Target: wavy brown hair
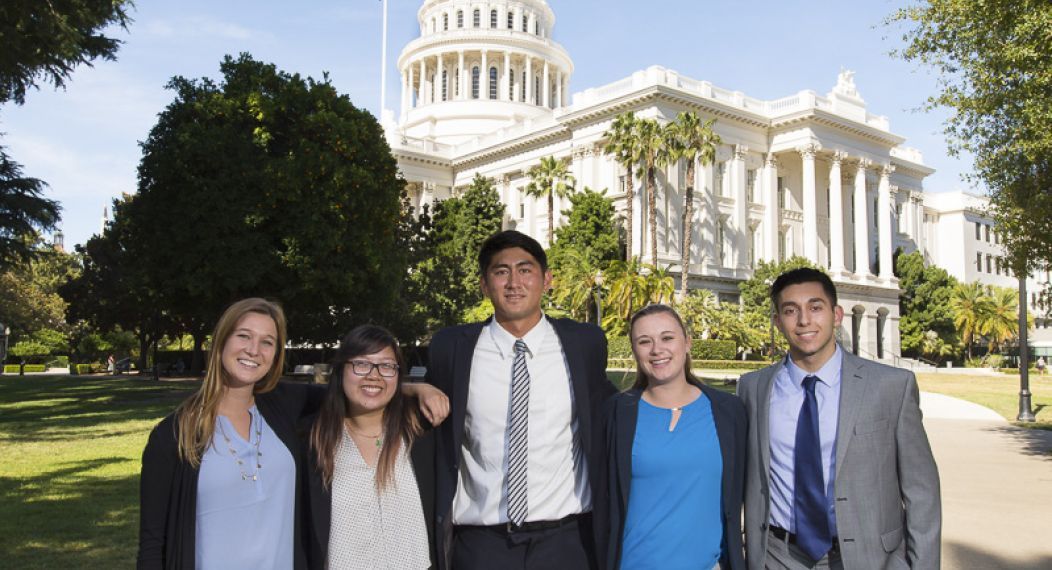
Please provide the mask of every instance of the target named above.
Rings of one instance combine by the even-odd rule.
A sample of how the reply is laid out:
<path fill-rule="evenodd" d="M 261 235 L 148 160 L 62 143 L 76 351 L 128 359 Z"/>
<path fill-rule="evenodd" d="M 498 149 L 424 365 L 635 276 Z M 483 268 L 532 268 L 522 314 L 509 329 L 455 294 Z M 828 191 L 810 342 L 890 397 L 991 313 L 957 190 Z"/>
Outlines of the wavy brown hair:
<path fill-rule="evenodd" d="M 226 388 L 227 372 L 223 369 L 222 358 L 223 348 L 241 319 L 248 313 L 256 313 L 270 317 L 274 322 L 277 333 L 274 358 L 266 376 L 255 385 L 253 390 L 257 395 L 274 389 L 284 370 L 285 348 L 287 337 L 285 314 L 278 303 L 259 298 L 248 298 L 233 303 L 221 315 L 213 332 L 205 376 L 199 389 L 182 403 L 175 412 L 178 429 L 178 450 L 180 458 L 196 468 L 200 466 L 200 459 L 205 450 L 212 442 L 219 405 Z"/>
<path fill-rule="evenodd" d="M 327 488 L 331 487 L 334 472 L 336 452 L 343 438 L 345 423 L 351 412 L 350 404 L 343 390 L 343 377 L 345 364 L 357 357 L 374 354 L 388 347 L 393 351 L 399 370 L 394 388 L 394 395 L 383 411 L 383 443 L 377 463 L 375 483 L 378 492 L 393 484 L 395 463 L 403 445 L 408 450 L 423 429 L 413 407 L 409 406 L 401 392 L 401 385 L 405 378 L 406 363 L 397 340 L 387 329 L 374 325 L 362 325 L 353 329 L 342 339 L 336 355 L 331 363 L 332 374 L 318 416 L 310 433 L 310 445 L 316 456 L 317 465 L 322 475 L 323 483 Z"/>
<path fill-rule="evenodd" d="M 677 312 L 670 306 L 663 304 L 649 304 L 632 315 L 629 324 L 629 337 L 631 340 L 634 327 L 638 320 L 644 317 L 656 314 L 664 313 L 673 317 L 679 325 L 685 337 L 689 340 L 690 335 L 681 318 Z M 637 371 L 635 383 L 633 384 L 632 389 L 644 390 L 649 386 L 649 378 L 645 373 L 637 358 Z M 685 375 L 688 382 L 696 386 L 700 387 L 702 383 L 691 371 L 692 365 L 691 355 L 688 350 L 685 361 Z"/>

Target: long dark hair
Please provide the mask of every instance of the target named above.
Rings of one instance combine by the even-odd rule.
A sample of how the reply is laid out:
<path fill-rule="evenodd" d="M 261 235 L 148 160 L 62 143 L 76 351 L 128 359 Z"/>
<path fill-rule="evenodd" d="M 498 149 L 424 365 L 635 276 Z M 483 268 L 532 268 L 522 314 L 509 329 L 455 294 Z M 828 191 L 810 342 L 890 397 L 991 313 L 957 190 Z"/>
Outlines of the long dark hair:
<path fill-rule="evenodd" d="M 406 399 L 401 392 L 401 385 L 405 377 L 406 363 L 397 340 L 387 329 L 374 325 L 362 325 L 353 329 L 342 339 L 335 357 L 331 362 L 332 372 L 318 416 L 310 435 L 310 445 L 316 455 L 316 459 L 325 487 L 331 487 L 334 470 L 336 451 L 343 437 L 344 422 L 350 413 L 350 406 L 343 388 L 343 378 L 345 363 L 356 357 L 374 354 L 388 347 L 393 351 L 399 369 L 393 396 L 383 411 L 383 423 L 384 443 L 378 458 L 375 480 L 377 491 L 381 491 L 394 481 L 394 466 L 403 444 L 407 450 L 422 430 L 414 409 L 406 404 Z"/>
<path fill-rule="evenodd" d="M 629 337 L 631 342 L 633 329 L 638 320 L 644 317 L 656 314 L 663 313 L 667 314 L 673 317 L 679 325 L 685 337 L 689 340 L 690 336 L 681 318 L 673 308 L 664 304 L 649 304 L 636 312 L 631 316 L 629 324 Z M 631 389 L 639 390 L 643 390 L 647 388 L 649 384 L 649 377 L 645 373 L 637 358 L 637 365 L 636 380 Z M 698 378 L 694 376 L 691 370 L 692 365 L 690 352 L 688 351 L 685 361 L 685 375 L 688 382 L 699 387 L 703 384 Z"/>

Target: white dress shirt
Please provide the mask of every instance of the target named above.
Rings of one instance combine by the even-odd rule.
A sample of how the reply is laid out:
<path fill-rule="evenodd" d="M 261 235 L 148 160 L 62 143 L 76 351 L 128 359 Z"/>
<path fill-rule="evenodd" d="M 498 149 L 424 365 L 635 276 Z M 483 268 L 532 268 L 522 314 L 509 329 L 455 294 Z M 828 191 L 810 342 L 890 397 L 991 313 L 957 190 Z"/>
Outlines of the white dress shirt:
<path fill-rule="evenodd" d="M 559 338 L 550 322 L 544 317 L 522 338 L 528 349 L 526 357 L 530 377 L 528 437 L 528 510 L 527 521 L 555 520 L 591 510 L 591 495 L 587 480 L 587 468 L 577 432 L 577 421 L 567 363 Z M 493 319 L 481 332 L 472 360 L 457 490 L 453 500 L 452 523 L 462 525 L 494 525 L 507 523 L 507 432 L 515 338 Z"/>

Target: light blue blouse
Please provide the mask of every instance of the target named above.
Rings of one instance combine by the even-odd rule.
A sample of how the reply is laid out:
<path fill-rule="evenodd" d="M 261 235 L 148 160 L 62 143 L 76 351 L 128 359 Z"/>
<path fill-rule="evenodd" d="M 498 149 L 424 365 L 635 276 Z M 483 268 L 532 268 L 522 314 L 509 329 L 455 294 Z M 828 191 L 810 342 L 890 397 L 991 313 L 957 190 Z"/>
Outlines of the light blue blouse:
<path fill-rule="evenodd" d="M 262 417 L 254 405 L 251 411 L 250 442 L 243 439 L 225 416 L 218 415 L 212 443 L 202 456 L 198 482 L 196 526 L 196 568 L 200 570 L 217 569 L 291 569 L 294 563 L 295 464 L 291 453 Z M 259 445 L 261 468 L 257 469 L 257 440 Z M 242 462 L 240 468 L 235 459 L 235 454 Z"/>
<path fill-rule="evenodd" d="M 710 402 L 702 393 L 695 401 L 683 407 L 674 432 L 668 429 L 673 411 L 653 406 L 640 399 L 632 453 L 631 483 L 624 530 L 621 569 L 626 570 L 653 569 L 669 570 L 712 569 L 719 560 L 723 537 L 721 489 L 722 459 Z"/>

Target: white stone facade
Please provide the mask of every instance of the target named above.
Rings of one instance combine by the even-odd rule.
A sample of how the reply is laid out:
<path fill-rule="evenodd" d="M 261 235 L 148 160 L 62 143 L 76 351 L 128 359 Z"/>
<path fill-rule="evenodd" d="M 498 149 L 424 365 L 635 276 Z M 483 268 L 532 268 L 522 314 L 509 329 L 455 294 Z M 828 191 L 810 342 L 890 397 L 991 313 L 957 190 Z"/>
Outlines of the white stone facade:
<path fill-rule="evenodd" d="M 890 129 L 888 118 L 869 113 L 850 72 L 842 72 L 829 94 L 804 91 L 773 100 L 759 100 L 655 65 L 616 82 L 569 95 L 567 88 L 574 67 L 566 51 L 552 39 L 555 15 L 543 0 L 425 0 L 418 13 L 421 36 L 407 45 L 398 60 L 403 88 L 399 118 L 385 122 L 387 136 L 416 206 L 453 195 L 478 173 L 495 180 L 506 207 L 505 224 L 546 242 L 546 202 L 525 196 L 526 171 L 546 155 L 569 159 L 579 188 L 605 189 L 621 212 L 630 187 L 635 191 L 632 252 L 649 262 L 647 216 L 640 192 L 642 185 L 602 151 L 605 133 L 618 114 L 628 111 L 666 124 L 683 111 L 694 111 L 703 119 L 716 118 L 715 129 L 723 141 L 714 164 L 697 169 L 689 286 L 712 289 L 725 301 L 738 298 L 738 283 L 749 277 L 756 262 L 802 255 L 830 269 L 846 315 L 840 335 L 845 346 L 863 356 L 892 361 L 900 354 L 897 280 L 892 275 L 892 253 L 900 247 L 909 252 L 922 242 L 938 264 L 943 257 L 934 243 L 954 244 L 937 236 L 922 180 L 934 171 Z M 657 173 L 657 261 L 679 277 L 685 164 L 677 164 Z M 568 208 L 568 201 L 556 198 L 556 213 Z"/>

